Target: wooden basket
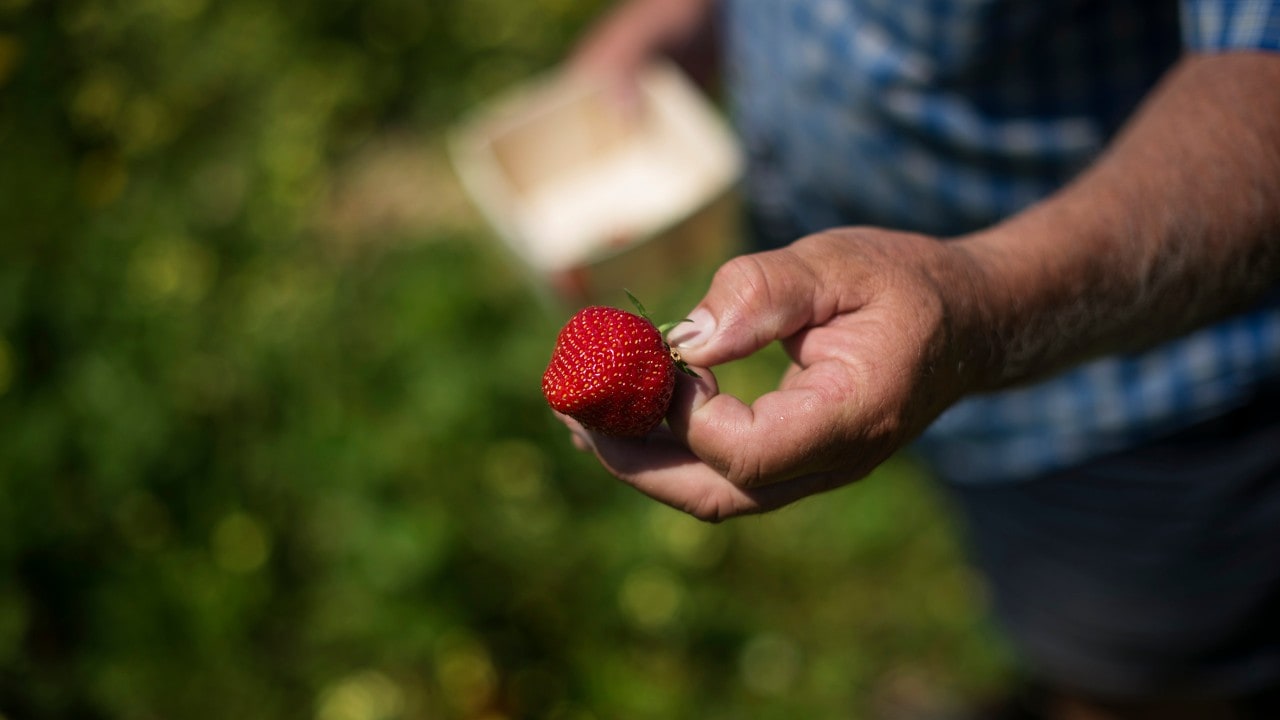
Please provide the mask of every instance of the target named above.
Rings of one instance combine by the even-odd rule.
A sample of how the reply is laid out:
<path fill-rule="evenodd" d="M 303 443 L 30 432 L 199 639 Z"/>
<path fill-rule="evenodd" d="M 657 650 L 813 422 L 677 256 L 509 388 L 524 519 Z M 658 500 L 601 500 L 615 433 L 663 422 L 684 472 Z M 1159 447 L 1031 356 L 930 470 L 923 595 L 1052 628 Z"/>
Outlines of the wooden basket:
<path fill-rule="evenodd" d="M 667 296 L 673 285 L 690 282 L 729 257 L 740 248 L 734 187 L 741 174 L 741 155 L 721 115 L 674 65 L 654 64 L 641 75 L 639 108 L 628 113 L 599 85 L 557 73 L 515 89 L 480 109 L 450 135 L 452 161 L 466 190 L 503 242 L 540 284 L 571 306 L 593 301 L 617 303 L 625 286 L 643 297 Z"/>

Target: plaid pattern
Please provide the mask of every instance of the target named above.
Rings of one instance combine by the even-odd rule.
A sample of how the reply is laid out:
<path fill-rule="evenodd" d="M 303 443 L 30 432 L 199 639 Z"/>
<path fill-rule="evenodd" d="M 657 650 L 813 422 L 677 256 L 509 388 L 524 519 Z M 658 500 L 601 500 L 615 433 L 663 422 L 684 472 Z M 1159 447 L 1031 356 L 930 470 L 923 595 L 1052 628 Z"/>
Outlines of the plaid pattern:
<path fill-rule="evenodd" d="M 1280 2 L 1224 2 L 1116 0 L 729 0 L 725 10 L 733 107 L 751 168 L 746 188 L 756 227 L 766 244 L 781 244 L 811 232 L 839 225 L 872 224 L 947 236 L 987 226 L 1051 193 L 1093 159 L 1159 77 L 1187 49 L 1210 52 L 1238 49 L 1280 50 Z M 1262 382 L 1280 375 L 1280 302 L 1259 309 L 1142 354 L 1101 359 L 1035 386 L 967 399 L 943 415 L 917 445 L 950 480 L 969 483 L 1007 482 L 1058 469 L 1219 415 L 1245 402 Z"/>

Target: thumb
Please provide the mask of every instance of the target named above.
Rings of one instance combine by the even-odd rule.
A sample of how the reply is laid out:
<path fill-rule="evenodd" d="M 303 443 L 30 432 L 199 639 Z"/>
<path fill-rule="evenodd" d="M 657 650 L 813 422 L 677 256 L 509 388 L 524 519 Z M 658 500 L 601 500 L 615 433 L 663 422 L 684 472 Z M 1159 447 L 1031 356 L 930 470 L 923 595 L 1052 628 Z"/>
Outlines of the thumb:
<path fill-rule="evenodd" d="M 793 250 L 786 248 L 737 257 L 724 264 L 717 272 L 705 297 L 688 316 L 689 321 L 670 331 L 669 340 L 690 364 L 708 367 L 748 356 L 775 340 L 788 337 L 814 323 L 820 280 L 818 274 Z"/>

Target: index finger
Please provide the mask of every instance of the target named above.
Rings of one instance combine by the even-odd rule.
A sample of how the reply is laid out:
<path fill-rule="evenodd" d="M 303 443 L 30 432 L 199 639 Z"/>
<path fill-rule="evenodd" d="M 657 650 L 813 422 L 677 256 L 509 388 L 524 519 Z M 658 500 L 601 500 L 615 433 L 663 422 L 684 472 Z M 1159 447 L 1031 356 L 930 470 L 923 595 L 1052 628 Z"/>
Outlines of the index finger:
<path fill-rule="evenodd" d="M 859 404 L 852 401 L 855 386 L 847 367 L 834 360 L 821 361 L 788 375 L 783 387 L 763 395 L 750 404 L 725 393 L 695 400 L 667 417 L 675 435 L 683 441 L 695 455 L 738 487 L 753 488 L 816 473 L 831 473 L 846 465 L 855 468 L 873 466 L 875 458 L 858 458 L 866 430 L 860 426 Z"/>
<path fill-rule="evenodd" d="M 832 477 L 822 473 L 804 476 L 788 482 L 752 488 L 735 485 L 692 453 L 670 431 L 660 429 L 641 439 L 615 438 L 588 432 L 589 443 L 602 465 L 612 474 L 651 498 L 705 521 L 718 522 L 732 517 L 768 511 L 831 488 Z"/>

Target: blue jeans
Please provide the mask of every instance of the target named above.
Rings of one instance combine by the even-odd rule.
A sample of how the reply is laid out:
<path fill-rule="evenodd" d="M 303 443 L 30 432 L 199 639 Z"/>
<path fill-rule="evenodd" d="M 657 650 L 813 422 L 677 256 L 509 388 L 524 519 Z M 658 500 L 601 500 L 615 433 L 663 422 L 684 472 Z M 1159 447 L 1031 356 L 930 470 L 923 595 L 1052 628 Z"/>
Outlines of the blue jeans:
<path fill-rule="evenodd" d="M 1124 698 L 1252 695 L 1280 688 L 1280 389 L 1264 392 L 1243 409 L 1154 443 L 1021 483 L 979 487 L 947 485 L 966 527 L 972 556 L 987 578 L 995 614 L 1031 672 L 1045 682 L 1098 697 Z"/>

